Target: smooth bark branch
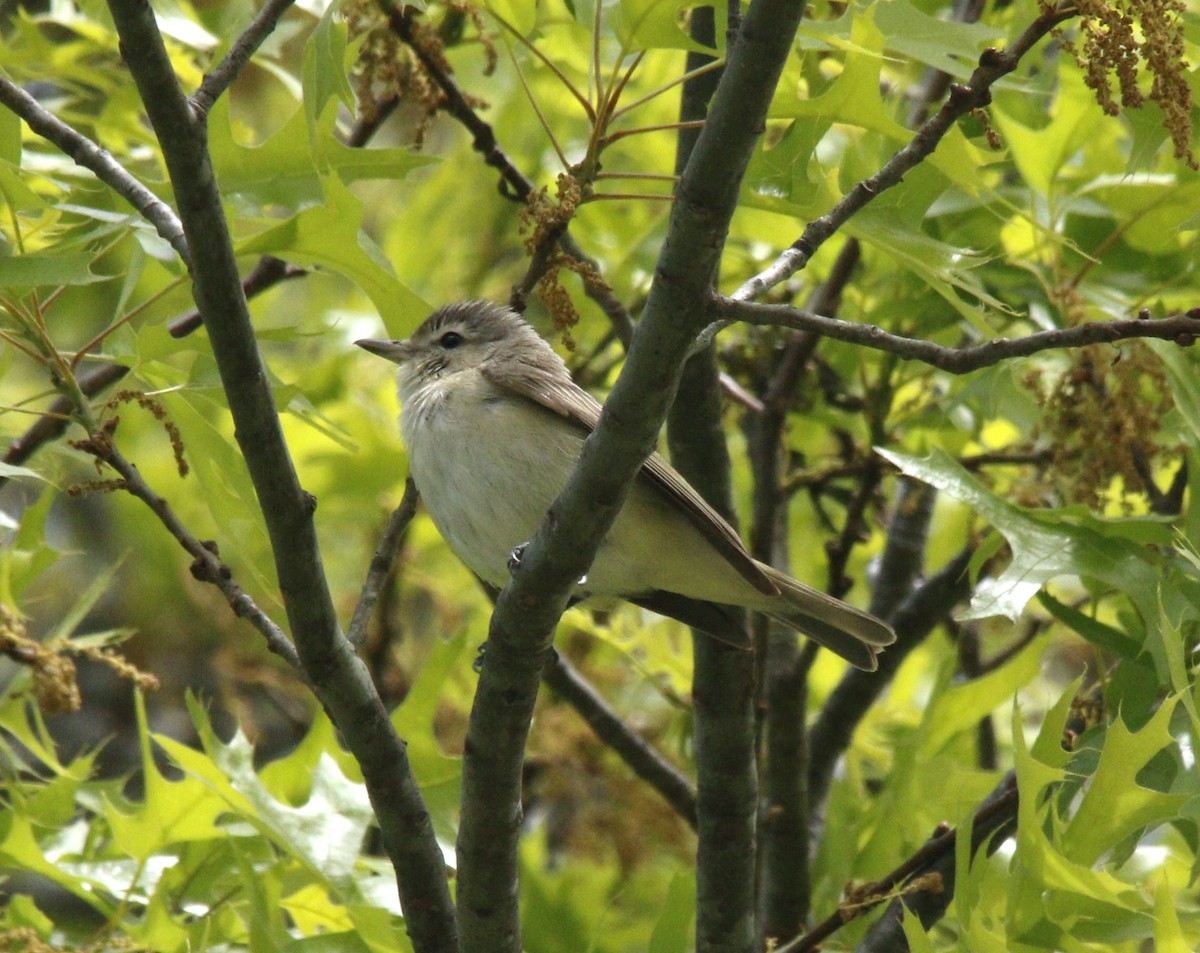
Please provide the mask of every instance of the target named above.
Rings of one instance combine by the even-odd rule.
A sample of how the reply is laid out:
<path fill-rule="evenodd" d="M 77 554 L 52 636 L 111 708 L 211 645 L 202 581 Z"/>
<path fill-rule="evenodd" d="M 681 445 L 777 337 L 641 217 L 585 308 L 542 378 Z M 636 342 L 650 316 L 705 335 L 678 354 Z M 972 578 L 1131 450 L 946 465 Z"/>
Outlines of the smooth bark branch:
<path fill-rule="evenodd" d="M 805 724 L 808 704 L 808 672 L 816 650 L 812 642 L 802 651 L 793 634 L 764 623 L 765 649 L 759 686 L 764 757 L 759 828 L 759 949 L 765 948 L 767 941 L 780 942 L 799 934 L 807 917 L 811 900 L 811 844 L 813 835 L 807 786 L 808 743 Z M 792 336 L 761 389 L 762 413 L 746 415 L 745 424 L 754 485 L 751 550 L 754 557 L 787 571 L 788 565 L 788 505 L 790 496 L 781 484 L 786 465 L 784 434 L 795 391 L 820 341 L 819 335 L 803 331 Z M 860 258 L 857 242 L 846 242 L 826 280 L 811 292 L 807 305 L 810 310 L 833 315 Z"/>
<path fill-rule="evenodd" d="M 208 332 L 240 445 L 265 518 L 289 623 L 301 660 L 319 695 L 362 769 L 387 852 L 395 868 L 407 926 L 417 951 L 457 953 L 456 929 L 442 854 L 401 740 L 396 735 L 367 670 L 340 631 L 320 559 L 313 519 L 314 500 L 301 488 L 282 433 L 264 365 L 259 354 L 207 148 L 205 130 L 179 86 L 149 3 L 144 0 L 111 0 L 110 8 L 126 59 L 162 149 L 186 234 L 191 237 L 193 293 Z"/>
<path fill-rule="evenodd" d="M 295 647 L 286 634 L 233 579 L 231 571 L 221 560 L 214 544 L 203 542 L 186 528 L 166 500 L 152 489 L 134 465 L 111 445 L 96 455 L 121 476 L 125 490 L 146 504 L 167 530 L 194 559 L 190 572 L 195 579 L 212 584 L 220 591 L 236 615 L 249 621 L 263 636 L 270 651 L 285 660 L 303 680 L 308 681 Z"/>
<path fill-rule="evenodd" d="M 252 21 L 232 45 L 228 53 L 204 78 L 200 86 L 193 95 L 191 100 L 199 116 L 206 116 L 212 106 L 241 72 L 254 53 L 275 29 L 284 13 L 294 4 L 295 0 L 267 0 Z"/>
<path fill-rule="evenodd" d="M 586 679 L 561 655 L 553 653 L 544 673 L 545 684 L 572 706 L 601 740 L 606 744 L 644 781 L 657 791 L 690 826 L 696 827 L 696 793 L 688 779 L 628 725 Z"/>
<path fill-rule="evenodd" d="M 704 321 L 710 285 L 737 201 L 739 185 L 765 120 L 766 109 L 790 50 L 803 5 L 789 0 L 759 0 L 750 7 L 714 99 L 712 111 L 682 178 L 644 316 L 635 329 L 627 360 L 573 476 L 524 553 L 518 570 L 499 598 L 468 729 L 463 768 L 463 800 L 459 839 L 458 918 L 466 953 L 521 950 L 517 903 L 517 842 L 520 825 L 520 786 L 523 751 L 541 673 L 549 656 L 553 630 L 574 583 L 587 572 L 601 541 L 620 511 L 633 478 L 652 449 L 677 387 L 681 366 Z"/>
<path fill-rule="evenodd" d="M 799 238 L 777 258 L 771 266 L 744 284 L 733 296 L 738 300 L 754 300 L 805 266 L 819 247 L 855 214 L 882 192 L 900 183 L 905 174 L 929 156 L 957 121 L 975 109 L 989 105 L 992 85 L 1016 68 L 1023 56 L 1057 25 L 1077 15 L 1078 11 L 1074 5 L 1067 3 L 1044 11 L 1003 52 L 990 48 L 981 55 L 977 66 L 966 84 L 952 84 L 946 102 L 876 174 L 860 182 L 828 213 L 810 223 Z"/>
<path fill-rule="evenodd" d="M 698 822 L 696 921 L 697 949 L 748 949 L 754 942 L 755 930 L 757 788 L 755 680 L 756 658 L 753 653 L 733 650 L 705 633 L 693 632 L 693 700 Z M 731 463 L 722 420 L 721 389 L 715 347 L 694 355 L 683 367 L 678 390 L 667 420 L 667 437 L 672 463 L 714 508 L 736 526 L 732 488 Z M 694 154 L 703 122 L 723 71 L 696 72 L 714 63 L 712 55 L 689 50 L 680 106 L 680 129 L 674 171 L 680 177 Z M 716 46 L 714 10 L 709 6 L 692 10 L 690 26 L 691 38 L 710 50 Z"/>
<path fill-rule="evenodd" d="M 756 653 L 731 648 L 706 633 L 694 632 L 692 686 L 698 820 L 696 921 L 697 949 L 751 949 L 755 938 L 758 781 L 756 758 Z M 710 347 L 686 362 L 668 425 L 668 442 L 673 463 L 697 490 L 736 526 L 733 511 L 731 465 L 721 417 L 721 399 L 715 349 Z"/>
<path fill-rule="evenodd" d="M 406 481 L 403 497 L 391 516 L 384 534 L 371 561 L 369 571 L 354 611 L 347 635 L 350 642 L 357 647 L 361 647 L 366 638 L 367 627 L 383 587 L 390 573 L 402 536 L 416 514 L 419 498 L 419 493 L 411 476 Z"/>
<path fill-rule="evenodd" d="M 1070 348 L 1142 338 L 1173 341 L 1181 346 L 1192 346 L 1200 334 L 1200 307 L 1163 319 L 1137 318 L 1085 323 L 1069 328 L 1045 330 L 1017 338 L 997 338 L 978 345 L 951 347 L 888 332 L 877 326 L 831 318 L 782 305 L 770 305 L 739 301 L 715 295 L 710 309 L 729 320 L 758 325 L 781 326 L 814 331 L 828 337 L 892 354 L 907 360 L 916 360 L 952 374 L 966 374 L 1013 358 L 1027 356 L 1048 350 Z"/>
<path fill-rule="evenodd" d="M 159 235 L 170 244 L 185 264 L 189 263 L 190 255 L 182 223 L 173 210 L 155 195 L 99 145 L 57 118 L 26 92 L 4 76 L 0 75 L 0 102 L 25 121 L 31 130 L 55 145 L 78 165 L 91 171 L 103 182 L 123 197 L 154 226 Z"/>

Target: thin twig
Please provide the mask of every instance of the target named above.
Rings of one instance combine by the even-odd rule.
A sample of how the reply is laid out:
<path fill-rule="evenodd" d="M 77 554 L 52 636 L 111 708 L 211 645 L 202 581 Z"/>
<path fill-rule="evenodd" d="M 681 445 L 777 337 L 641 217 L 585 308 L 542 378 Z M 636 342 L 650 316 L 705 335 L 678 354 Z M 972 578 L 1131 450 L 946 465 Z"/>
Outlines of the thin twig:
<path fill-rule="evenodd" d="M 539 105 L 529 86 L 524 73 L 511 47 L 506 44 L 516 73 L 525 94 L 542 128 L 555 151 L 564 170 L 570 165 L 562 148 L 557 139 L 551 126 Z"/>
<path fill-rule="evenodd" d="M 406 481 L 404 493 L 400 502 L 391 515 L 385 532 L 371 561 L 369 571 L 353 614 L 346 638 L 357 648 L 361 647 L 366 637 L 367 627 L 384 584 L 388 577 L 403 534 L 416 513 L 419 495 L 411 475 Z"/>
<path fill-rule="evenodd" d="M 559 653 L 553 652 L 542 678 L 550 688 L 571 705 L 606 745 L 610 748 L 643 780 L 653 787 L 690 826 L 696 827 L 696 793 L 688 779 L 682 774 L 628 725 L 584 677 Z"/>
<path fill-rule="evenodd" d="M 592 193 L 583 199 L 582 204 L 586 204 L 601 200 L 634 201 L 654 201 L 669 202 L 673 201 L 673 196 L 669 194 L 639 193 Z"/>
<path fill-rule="evenodd" d="M 594 180 L 615 179 L 623 180 L 629 179 L 661 181 L 673 183 L 678 182 L 680 176 L 662 173 L 638 172 L 600 172 L 595 175 Z"/>
<path fill-rule="evenodd" d="M 303 668 L 294 645 L 284 632 L 233 579 L 231 569 L 219 559 L 216 543 L 201 541 L 187 529 L 166 500 L 152 489 L 135 466 L 109 442 L 92 452 L 120 475 L 125 489 L 148 506 L 167 530 L 193 558 L 191 573 L 197 580 L 212 584 L 220 590 L 237 616 L 247 619 L 264 637 L 269 650 L 284 659 L 298 676 L 308 683 L 308 677 Z"/>
<path fill-rule="evenodd" d="M 417 38 L 412 27 L 415 8 L 410 7 L 402 14 L 393 6 L 387 5 L 385 9 L 390 29 L 413 51 L 425 71 L 442 92 L 444 99 L 438 106 L 465 127 L 471 135 L 473 149 L 481 154 L 486 164 L 496 169 L 500 175 L 499 190 L 504 197 L 524 204 L 536 186 L 515 164 L 500 144 L 491 125 L 482 119 L 439 58 L 431 54 Z M 616 330 L 622 342 L 627 345 L 632 335 L 632 323 L 627 309 L 605 284 L 585 280 L 584 291 L 601 309 Z M 562 251 L 596 274 L 601 273 L 597 261 L 585 253 L 568 231 L 564 230 L 557 240 Z M 540 273 L 528 287 L 535 285 Z"/>
<path fill-rule="evenodd" d="M 50 406 L 30 428 L 10 444 L 3 457 L 3 462 L 12 465 L 21 465 L 44 445 L 59 438 L 65 432 L 71 421 L 70 415 L 73 407 L 71 400 L 65 396 L 60 396 L 53 401 Z M 106 363 L 91 369 L 78 377 L 79 388 L 85 396 L 92 397 L 122 379 L 129 371 L 128 367 L 118 364 Z M 0 486 L 4 485 L 8 478 L 0 477 Z"/>
<path fill-rule="evenodd" d="M 905 174 L 929 156 L 959 118 L 990 103 L 992 85 L 1015 69 L 1024 55 L 1056 26 L 1078 14 L 1074 4 L 1066 3 L 1046 10 L 1031 23 L 1015 41 L 1003 51 L 989 48 L 980 56 L 979 63 L 966 84 L 951 84 L 946 102 L 877 173 L 855 185 L 831 211 L 810 223 L 801 236 L 766 269 L 746 282 L 733 296 L 736 300 L 754 300 L 804 267 L 819 247 L 863 207 L 884 191 L 900 183 Z"/>
<path fill-rule="evenodd" d="M 287 263 L 277 258 L 268 255 L 262 257 L 242 281 L 243 293 L 248 300 L 281 282 L 306 275 L 308 270 Z M 183 338 L 199 328 L 202 322 L 199 310 L 195 309 L 171 321 L 167 326 L 169 334 L 176 338 Z"/>
<path fill-rule="evenodd" d="M 685 83 L 706 73 L 723 68 L 726 61 L 722 58 L 712 60 L 704 65 L 691 70 L 679 76 L 625 105 L 613 110 L 610 116 L 610 122 L 616 120 L 626 113 L 650 101 L 678 85 Z"/>
<path fill-rule="evenodd" d="M 123 197 L 152 224 L 160 236 L 169 243 L 186 265 L 190 267 L 191 257 L 181 221 L 171 208 L 146 187 L 102 147 L 57 118 L 26 92 L 6 77 L 0 74 L 0 102 L 25 121 L 30 129 L 56 146 L 77 164 L 91 171 L 103 182 Z"/>
<path fill-rule="evenodd" d="M 600 139 L 600 143 L 605 146 L 624 138 L 631 136 L 662 131 L 676 131 L 686 129 L 698 129 L 703 127 L 705 120 L 692 121 L 660 124 L 640 127 L 612 132 Z"/>
<path fill-rule="evenodd" d="M 534 44 L 521 34 L 514 26 L 493 10 L 488 11 L 498 21 L 505 30 L 547 67 L 556 77 L 567 91 L 571 94 L 584 110 L 590 121 L 595 121 L 596 117 L 595 109 L 586 96 L 580 92 L 556 64 Z"/>
<path fill-rule="evenodd" d="M 1044 351 L 1145 338 L 1173 341 L 1181 346 L 1192 346 L 1200 332 L 1200 307 L 1163 319 L 1121 319 L 1083 323 L 1070 328 L 1045 330 L 1017 338 L 997 338 L 981 344 L 963 347 L 949 347 L 888 332 L 877 326 L 830 318 L 786 306 L 761 304 L 714 295 L 710 306 L 711 312 L 729 321 L 739 321 L 756 325 L 781 326 L 814 331 L 832 338 L 892 354 L 906 360 L 917 360 L 952 374 L 965 374 L 1012 358 L 1028 356 Z"/>
<path fill-rule="evenodd" d="M 279 20 L 296 0 L 266 0 L 259 12 L 232 45 L 225 57 L 205 76 L 200 86 L 191 96 L 191 104 L 199 117 L 206 116 L 214 103 L 236 78 L 265 39 L 275 30 Z"/>

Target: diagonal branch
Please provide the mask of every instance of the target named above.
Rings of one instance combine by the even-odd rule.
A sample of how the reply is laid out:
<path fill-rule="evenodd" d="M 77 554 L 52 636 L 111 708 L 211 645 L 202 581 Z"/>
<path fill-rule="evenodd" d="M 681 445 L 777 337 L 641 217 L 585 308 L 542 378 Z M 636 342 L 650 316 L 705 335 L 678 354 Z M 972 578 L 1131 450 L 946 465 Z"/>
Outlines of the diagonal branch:
<path fill-rule="evenodd" d="M 642 779 L 658 792 L 678 814 L 694 828 L 697 822 L 696 793 L 689 781 L 626 723 L 586 679 L 564 658 L 555 651 L 543 674 L 546 685 L 570 704 L 600 738 Z"/>
<path fill-rule="evenodd" d="M 800 237 L 765 270 L 742 285 L 732 296 L 739 301 L 754 300 L 804 267 L 823 243 L 880 193 L 900 183 L 904 175 L 934 152 L 937 146 L 958 120 L 975 109 L 990 103 L 992 85 L 1014 70 L 1029 50 L 1062 22 L 1075 16 L 1078 11 L 1072 3 L 1046 8 L 1003 52 L 989 48 L 980 56 L 979 63 L 966 84 L 950 84 L 947 101 L 877 173 L 854 186 L 830 212 L 811 222 Z M 705 334 L 706 339 L 721 328 L 711 328 Z"/>
<path fill-rule="evenodd" d="M 777 953 L 811 953 L 820 949 L 823 942 L 844 925 L 891 900 L 888 912 L 873 927 L 858 949 L 864 951 L 890 951 L 908 948 L 902 925 L 906 908 L 915 910 L 925 924 L 935 921 L 948 906 L 954 895 L 958 830 L 939 825 L 927 842 L 903 863 L 879 880 L 857 887 L 838 910 L 804 935 L 777 948 Z M 977 808 L 971 823 L 971 857 L 986 843 L 989 856 L 1015 830 L 1019 801 L 1015 775 L 1010 772 Z"/>
<path fill-rule="evenodd" d="M 0 74 L 0 102 L 25 121 L 33 131 L 55 145 L 66 155 L 82 167 L 87 169 L 124 198 L 154 226 L 160 236 L 168 242 L 184 262 L 190 265 L 190 254 L 182 223 L 172 209 L 149 190 L 103 148 L 56 117 L 26 92 L 6 77 Z"/>
<path fill-rule="evenodd" d="M 956 605 L 970 594 L 972 584 L 967 572 L 975 548 L 968 546 L 903 600 L 889 619 L 897 633 L 897 643 L 880 655 L 879 671 L 866 678 L 857 677 L 858 670 L 847 672 L 825 703 L 808 736 L 810 753 L 808 785 L 811 812 L 819 810 L 827 795 L 837 761 L 849 745 L 855 730 L 870 707 L 886 688 L 908 654 L 922 642 Z"/>
<path fill-rule="evenodd" d="M 201 540 L 188 530 L 165 499 L 153 490 L 141 475 L 139 470 L 109 442 L 91 451 L 121 476 L 123 488 L 147 505 L 167 530 L 193 558 L 191 573 L 195 579 L 212 584 L 219 589 L 237 616 L 247 619 L 263 636 L 270 651 L 284 659 L 299 676 L 308 682 L 295 647 L 286 634 L 233 579 L 230 568 L 221 561 L 215 542 Z"/>
<path fill-rule="evenodd" d="M 187 235 L 191 237 L 193 293 L 208 333 L 241 448 L 266 522 L 289 623 L 299 655 L 319 697 L 361 767 L 386 850 L 395 869 L 408 929 L 418 952 L 457 953 L 457 934 L 442 853 L 402 741 L 396 734 L 364 664 L 341 633 L 321 561 L 313 519 L 314 499 L 301 488 L 282 430 L 265 367 L 256 342 L 206 141 L 205 130 L 180 88 L 148 0 L 111 0 L 109 5 L 126 60 L 160 144 Z"/>
<path fill-rule="evenodd" d="M 500 595 L 489 633 L 488 646 L 468 727 L 462 779 L 462 810 L 458 843 L 458 910 L 465 952 L 521 950 L 516 886 L 522 757 L 541 674 L 549 658 L 553 632 L 574 583 L 586 573 L 602 540 L 622 507 L 633 478 L 652 449 L 675 392 L 690 345 L 704 325 L 710 289 L 748 162 L 764 124 L 767 107 L 789 53 L 803 6 L 789 0 L 757 0 L 749 8 L 716 93 L 708 120 L 681 180 L 644 315 L 635 330 L 627 358 L 595 430 L 585 444 L 579 465 L 525 552 L 511 582 Z M 747 920 L 734 926 L 741 933 L 753 929 Z"/>
<path fill-rule="evenodd" d="M 204 78 L 200 86 L 190 98 L 198 117 L 205 117 L 213 105 L 240 73 L 252 56 L 266 39 L 276 28 L 280 19 L 296 0 L 267 0 L 249 25 L 234 42 L 226 55 Z"/>
<path fill-rule="evenodd" d="M 491 125 L 481 118 L 441 59 L 432 55 L 417 37 L 413 29 L 416 8 L 408 6 L 403 13 L 390 3 L 381 1 L 381 7 L 387 15 L 389 27 L 414 53 L 427 73 L 446 97 L 439 107 L 462 125 L 471 134 L 473 148 L 482 155 L 486 164 L 496 169 L 500 173 L 499 190 L 503 196 L 517 202 L 526 203 L 536 186 L 515 164 L 500 144 Z M 585 280 L 584 291 L 599 306 L 613 325 L 622 341 L 628 344 L 632 333 L 632 326 L 627 309 L 605 285 Z M 585 253 L 565 228 L 557 236 L 558 245 L 564 253 L 578 262 L 587 270 L 599 274 L 599 263 Z M 525 275 L 521 287 L 532 289 L 541 275 Z M 520 311 L 523 301 L 514 301 Z"/>
<path fill-rule="evenodd" d="M 367 627 L 383 586 L 389 575 L 403 534 L 416 514 L 419 496 L 415 483 L 410 475 L 406 481 L 403 497 L 391 516 L 384 534 L 371 561 L 369 571 L 354 611 L 347 635 L 350 642 L 357 647 L 361 647 L 366 638 Z"/>

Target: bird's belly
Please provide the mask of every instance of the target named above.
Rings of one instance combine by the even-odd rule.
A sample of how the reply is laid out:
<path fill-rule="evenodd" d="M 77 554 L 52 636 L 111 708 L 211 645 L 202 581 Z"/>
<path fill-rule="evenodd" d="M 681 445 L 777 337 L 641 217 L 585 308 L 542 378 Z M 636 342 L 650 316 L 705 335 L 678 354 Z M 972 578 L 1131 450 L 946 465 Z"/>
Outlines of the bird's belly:
<path fill-rule="evenodd" d="M 532 539 L 578 461 L 586 434 L 557 415 L 518 399 L 450 394 L 420 420 L 403 420 L 412 474 L 432 521 L 459 558 L 484 581 L 501 589 L 508 582 L 512 549 Z M 579 595 L 634 597 L 660 590 L 712 601 L 740 605 L 753 590 L 724 557 L 720 556 L 674 504 L 643 476 L 636 481 L 623 509 L 601 545 L 591 569 L 575 588 Z"/>
<path fill-rule="evenodd" d="M 429 417 L 409 442 L 410 468 L 431 519 L 460 559 L 484 581 L 503 588 L 509 576 L 508 563 L 513 548 L 532 539 L 579 456 L 584 434 L 534 407 L 523 408 L 513 399 L 474 400 L 471 412 L 463 414 L 453 399 Z"/>

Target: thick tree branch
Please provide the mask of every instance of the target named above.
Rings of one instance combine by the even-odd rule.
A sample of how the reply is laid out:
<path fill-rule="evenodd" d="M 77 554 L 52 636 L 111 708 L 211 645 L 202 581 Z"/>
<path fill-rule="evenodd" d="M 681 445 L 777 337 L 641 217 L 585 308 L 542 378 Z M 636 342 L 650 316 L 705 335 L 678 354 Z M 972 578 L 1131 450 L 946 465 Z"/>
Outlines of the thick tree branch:
<path fill-rule="evenodd" d="M 782 305 L 770 305 L 738 301 L 719 295 L 713 297 L 711 312 L 729 320 L 758 325 L 781 326 L 813 331 L 838 340 L 893 354 L 903 359 L 919 361 L 952 374 L 964 374 L 1014 358 L 1027 356 L 1047 350 L 1073 348 L 1140 338 L 1148 338 L 1172 341 L 1181 346 L 1192 346 L 1200 333 L 1200 307 L 1163 319 L 1137 318 L 1085 323 L 1069 328 L 1045 330 L 1017 338 L 997 338 L 981 344 L 962 347 L 950 347 L 890 333 L 875 325 L 862 324 L 824 316 Z"/>
<path fill-rule="evenodd" d="M 186 234 L 191 237 L 193 292 L 207 328 L 241 448 L 265 518 L 290 627 L 304 668 L 362 769 L 386 850 L 395 868 L 407 926 L 417 950 L 457 952 L 456 930 L 442 855 L 402 742 L 396 735 L 367 670 L 340 631 L 320 559 L 313 519 L 314 500 L 301 488 L 282 433 L 264 365 L 259 354 L 207 148 L 205 130 L 177 82 L 150 4 L 144 0 L 112 0 L 110 8 L 126 59 L 163 152 Z"/>
<path fill-rule="evenodd" d="M 757 655 L 733 649 L 704 633 L 694 632 L 692 685 L 698 818 L 696 926 L 697 949 L 749 949 L 753 943 L 757 885 L 756 838 L 758 786 L 755 739 L 757 724 L 755 698 Z M 732 467 L 722 421 L 721 388 L 715 348 L 711 347 L 693 356 L 683 367 L 679 387 L 667 419 L 667 437 L 672 463 L 714 508 L 736 526 L 732 486 Z M 716 60 L 709 54 L 690 50 L 686 61 L 674 173 L 681 177 L 696 150 L 702 126 L 723 71 L 709 68 Z M 710 50 L 716 47 L 715 15 L 711 6 L 693 9 L 689 26 L 692 39 Z M 716 261 L 709 282 L 715 281 Z"/>
<path fill-rule="evenodd" d="M 604 409 L 598 426 L 585 445 L 579 465 L 524 554 L 512 581 L 500 595 L 491 626 L 487 652 L 468 729 L 463 772 L 463 806 L 460 826 L 458 896 L 460 926 L 466 952 L 521 949 L 516 899 L 521 760 L 540 675 L 549 655 L 553 630 L 575 581 L 586 573 L 600 543 L 620 511 L 632 480 L 653 446 L 675 392 L 687 350 L 706 319 L 705 306 L 742 177 L 765 120 L 766 109 L 790 50 L 803 5 L 786 0 L 758 0 L 748 11 L 743 28 L 732 49 L 707 122 L 680 184 L 644 317 L 635 330 L 627 360 Z"/>
<path fill-rule="evenodd" d="M 696 793 L 687 778 L 665 759 L 627 724 L 585 678 L 559 653 L 553 652 L 544 673 L 544 680 L 547 686 L 570 704 L 600 738 L 643 780 L 658 792 L 678 814 L 694 828 L 697 822 Z"/>
<path fill-rule="evenodd" d="M 764 649 L 759 686 L 763 742 L 762 790 L 759 827 L 759 948 L 798 935 L 808 915 L 811 898 L 811 829 L 807 780 L 809 754 L 807 746 L 808 673 L 817 650 L 811 641 L 802 650 L 793 633 L 764 624 Z M 781 483 L 787 464 L 784 435 L 794 395 L 821 337 L 808 331 L 793 334 L 760 390 L 762 412 L 744 416 L 753 478 L 753 518 L 750 533 L 752 555 L 779 568 L 788 570 L 788 494 Z M 843 290 L 856 267 L 860 251 L 857 242 L 847 242 L 826 279 L 809 295 L 808 309 L 824 314 L 835 314 Z"/>
<path fill-rule="evenodd" d="M 0 102 L 23 119 L 32 130 L 55 145 L 78 165 L 91 171 L 103 182 L 123 197 L 154 226 L 159 235 L 168 242 L 186 265 L 191 259 L 181 220 L 174 211 L 147 188 L 100 146 L 60 120 L 8 78 L 0 74 Z"/>
<path fill-rule="evenodd" d="M 880 557 L 878 571 L 869 611 L 880 618 L 888 618 L 912 591 L 914 583 L 921 577 L 925 563 L 925 554 L 937 493 L 933 486 L 902 476 L 897 481 L 886 543 Z"/>

